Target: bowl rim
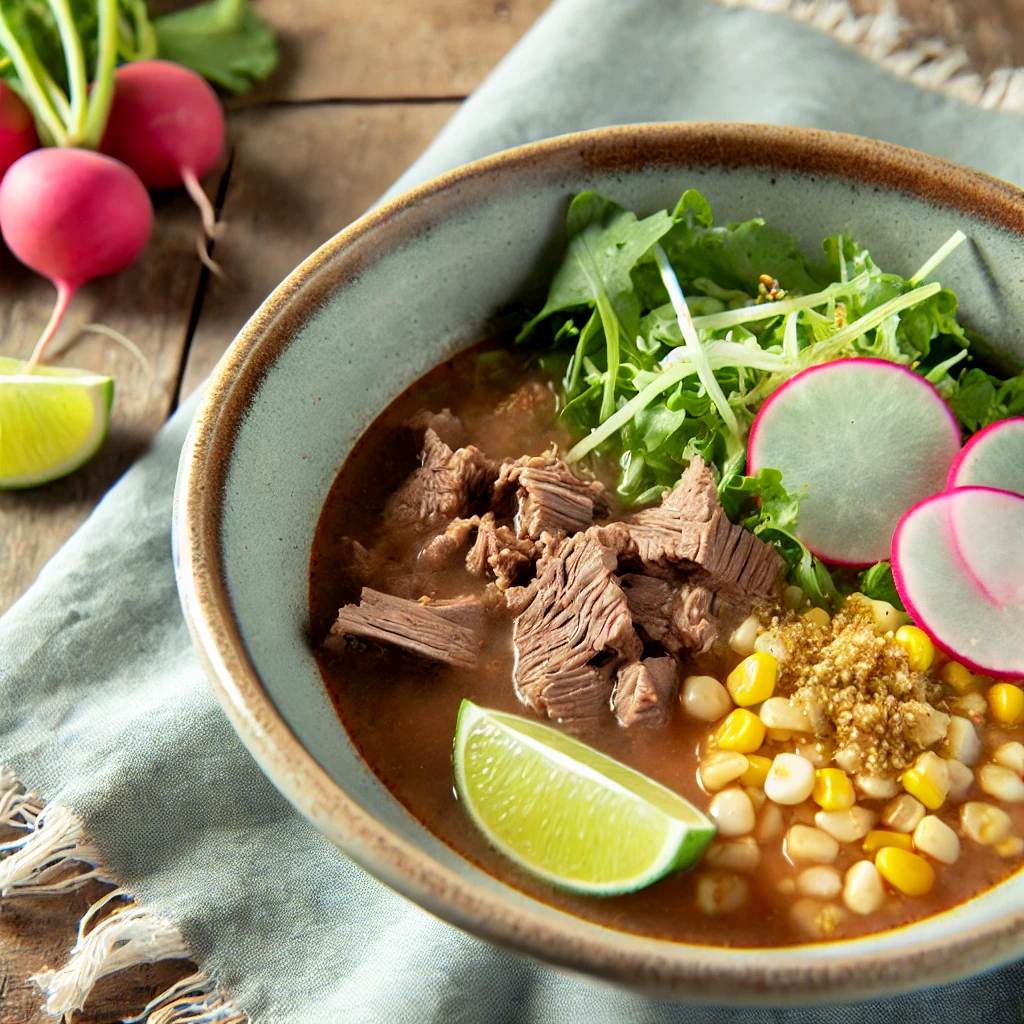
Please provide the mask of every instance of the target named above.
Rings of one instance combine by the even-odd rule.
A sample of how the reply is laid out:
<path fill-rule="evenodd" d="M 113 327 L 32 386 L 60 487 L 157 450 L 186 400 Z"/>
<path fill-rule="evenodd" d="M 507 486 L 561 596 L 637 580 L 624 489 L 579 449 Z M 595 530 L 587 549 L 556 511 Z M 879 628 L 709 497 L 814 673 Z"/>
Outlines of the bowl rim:
<path fill-rule="evenodd" d="M 366 261 L 359 244 L 389 249 L 388 226 L 400 216 L 410 222 L 397 233 L 408 237 L 432 206 L 458 205 L 467 187 L 560 158 L 596 170 L 658 165 L 757 167 L 833 177 L 901 192 L 986 219 L 1014 234 L 1024 235 L 1024 192 L 999 179 L 913 150 L 855 136 L 813 129 L 740 123 L 688 122 L 624 125 L 569 134 L 507 150 L 444 173 L 375 208 L 327 241 L 284 279 L 240 331 L 208 381 L 181 455 L 175 491 L 172 536 L 176 578 L 185 618 L 205 671 L 232 725 L 270 780 L 321 832 L 370 873 L 441 918 L 480 937 L 547 962 L 663 996 L 722 1003 L 825 1002 L 895 993 L 955 979 L 996 965 L 1024 952 L 1024 909 L 970 929 L 894 950 L 821 956 L 822 944 L 735 950 L 666 941 L 611 929 L 564 914 L 543 914 L 508 904 L 500 895 L 469 880 L 377 821 L 346 794 L 300 743 L 274 705 L 247 654 L 221 570 L 220 517 L 233 442 L 252 396 L 310 310 L 356 275 Z M 843 951 L 862 940 L 835 943 Z"/>

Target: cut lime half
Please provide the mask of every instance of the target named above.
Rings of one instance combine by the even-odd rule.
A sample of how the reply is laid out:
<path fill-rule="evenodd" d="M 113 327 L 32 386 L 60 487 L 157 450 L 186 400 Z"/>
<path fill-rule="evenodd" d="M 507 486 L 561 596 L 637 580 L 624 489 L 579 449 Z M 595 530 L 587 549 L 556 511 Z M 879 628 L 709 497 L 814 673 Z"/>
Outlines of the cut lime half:
<path fill-rule="evenodd" d="M 0 489 L 29 488 L 65 476 L 89 460 L 100 449 L 107 432 L 113 396 L 113 379 L 80 370 L 40 366 L 29 373 L 24 372 L 25 363 L 11 358 L 0 358 Z"/>
<path fill-rule="evenodd" d="M 613 895 L 639 890 L 675 870 L 694 866 L 716 831 L 711 821 L 684 798 L 636 771 L 549 726 L 463 701 L 459 712 L 453 755 L 456 790 L 472 819 L 496 848 L 528 871 L 562 888 L 589 895 Z"/>

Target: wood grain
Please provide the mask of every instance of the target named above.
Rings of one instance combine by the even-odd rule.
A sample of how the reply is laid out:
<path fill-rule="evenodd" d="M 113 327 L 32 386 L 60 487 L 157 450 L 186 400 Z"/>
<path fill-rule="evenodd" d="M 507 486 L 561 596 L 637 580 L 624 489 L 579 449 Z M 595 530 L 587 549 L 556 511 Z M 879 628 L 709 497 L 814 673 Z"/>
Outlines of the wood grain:
<path fill-rule="evenodd" d="M 282 278 L 324 241 L 363 213 L 420 153 L 458 106 L 453 102 L 423 104 L 388 104 L 369 106 L 327 105 L 271 108 L 236 112 L 231 117 L 232 135 L 237 139 L 222 214 L 226 231 L 213 252 L 226 277 L 209 279 L 182 383 L 183 398 L 205 379 L 246 319 Z"/>

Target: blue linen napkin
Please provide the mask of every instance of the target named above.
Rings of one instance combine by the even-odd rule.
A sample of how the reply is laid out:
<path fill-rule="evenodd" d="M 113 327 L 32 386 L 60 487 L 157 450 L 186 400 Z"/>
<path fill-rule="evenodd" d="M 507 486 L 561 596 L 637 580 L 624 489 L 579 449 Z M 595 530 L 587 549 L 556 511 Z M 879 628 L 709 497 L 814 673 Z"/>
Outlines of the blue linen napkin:
<path fill-rule="evenodd" d="M 195 403 L 189 402 L 0 623 L 0 758 L 34 791 L 81 814 L 106 869 L 150 910 L 179 925 L 197 961 L 256 1024 L 339 1022 L 564 1024 L 568 1022 L 845 1024 L 859 1021 L 1009 1024 L 1023 1020 L 1024 966 L 1017 965 L 943 988 L 857 1006 L 776 1010 L 710 1008 L 663 1003 L 553 970 L 465 935 L 398 896 L 353 865 L 291 808 L 259 771 L 228 725 L 194 655 L 178 606 L 170 558 L 170 506 L 177 460 Z M 508 146 L 571 130 L 641 120 L 749 120 L 838 129 L 909 145 L 1024 184 L 1024 122 L 1015 115 L 979 109 L 897 78 L 823 33 L 785 17 L 694 0 L 558 0 L 465 105 L 389 195 L 455 165 Z"/>

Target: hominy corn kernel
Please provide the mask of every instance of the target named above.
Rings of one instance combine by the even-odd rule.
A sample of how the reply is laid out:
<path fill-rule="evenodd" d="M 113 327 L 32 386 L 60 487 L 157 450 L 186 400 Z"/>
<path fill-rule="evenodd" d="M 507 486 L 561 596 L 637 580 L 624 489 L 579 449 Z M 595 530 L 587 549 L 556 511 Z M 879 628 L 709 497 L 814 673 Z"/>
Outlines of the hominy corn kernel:
<path fill-rule="evenodd" d="M 926 810 L 923 804 L 910 794 L 904 793 L 893 800 L 882 809 L 881 822 L 895 831 L 911 833 L 925 815 Z"/>
<path fill-rule="evenodd" d="M 894 778 L 868 775 L 858 775 L 855 779 L 855 784 L 861 795 L 867 799 L 888 800 L 896 796 L 899 791 L 899 786 Z"/>
<path fill-rule="evenodd" d="M 957 759 L 949 759 L 947 763 L 947 771 L 950 782 L 950 786 L 948 794 L 948 799 L 954 802 L 961 803 L 966 799 L 974 785 L 974 775 L 970 767 Z"/>
<path fill-rule="evenodd" d="M 917 757 L 912 767 L 901 775 L 901 782 L 905 790 L 929 809 L 936 810 L 945 802 L 949 787 L 948 769 L 944 760 L 931 751 L 926 751 Z"/>
<path fill-rule="evenodd" d="M 926 815 L 918 825 L 913 834 L 913 845 L 915 850 L 945 864 L 955 864 L 960 854 L 960 842 L 956 832 L 935 815 Z"/>
<path fill-rule="evenodd" d="M 746 757 L 736 752 L 718 750 L 709 754 L 702 760 L 698 769 L 698 775 L 701 783 L 707 792 L 717 792 L 740 777 L 747 770 L 748 764 Z"/>
<path fill-rule="evenodd" d="M 778 661 L 773 655 L 762 651 L 756 651 L 738 664 L 729 675 L 726 681 L 726 687 L 734 702 L 741 707 L 759 704 L 772 696 L 778 675 Z"/>
<path fill-rule="evenodd" d="M 744 791 L 749 797 L 754 808 L 755 812 L 759 812 L 761 808 L 767 799 L 763 791 L 763 789 L 744 785 L 743 787 Z M 741 776 L 739 781 L 742 783 L 743 776 Z"/>
<path fill-rule="evenodd" d="M 826 610 L 819 607 L 813 607 L 800 615 L 804 620 L 825 629 L 831 628 L 831 618 Z"/>
<path fill-rule="evenodd" d="M 768 798 L 778 804 L 789 805 L 799 804 L 810 797 L 814 784 L 814 766 L 807 759 L 795 754 L 781 753 L 775 757 L 764 783 L 764 789 Z"/>
<path fill-rule="evenodd" d="M 745 835 L 753 830 L 755 822 L 755 812 L 750 798 L 741 788 L 729 787 L 715 794 L 710 801 L 708 813 L 715 824 L 719 835 L 727 837 Z"/>
<path fill-rule="evenodd" d="M 742 656 L 748 656 L 754 652 L 754 643 L 758 635 L 759 623 L 757 617 L 750 615 L 733 631 L 728 644 L 734 652 Z"/>
<path fill-rule="evenodd" d="M 977 775 L 980 788 L 984 793 L 1001 801 L 1015 803 L 1024 802 L 1024 780 L 1013 770 L 1000 764 L 985 764 L 978 770 Z"/>
<path fill-rule="evenodd" d="M 764 805 L 759 813 L 753 836 L 760 845 L 774 842 L 783 836 L 785 829 L 783 814 L 779 806 L 769 801 Z"/>
<path fill-rule="evenodd" d="M 807 600 L 805 592 L 798 586 L 792 585 L 788 585 L 783 592 L 783 601 L 787 608 L 794 610 L 798 609 L 806 604 Z"/>
<path fill-rule="evenodd" d="M 750 836 L 746 836 L 724 842 L 716 839 L 708 846 L 702 861 L 709 867 L 717 869 L 745 873 L 750 873 L 756 870 L 761 860 L 761 850 L 754 838 Z"/>
<path fill-rule="evenodd" d="M 716 732 L 716 738 L 719 749 L 747 754 L 757 751 L 764 741 L 766 728 L 758 716 L 743 708 L 738 708 L 729 713 Z"/>
<path fill-rule="evenodd" d="M 939 674 L 940 678 L 958 694 L 962 695 L 972 691 L 976 685 L 974 675 L 966 667 L 955 661 L 951 661 L 944 665 Z"/>
<path fill-rule="evenodd" d="M 824 811 L 841 811 L 852 807 L 855 801 L 855 796 L 852 784 L 846 773 L 839 768 L 816 768 L 812 794 L 812 798 Z"/>
<path fill-rule="evenodd" d="M 1012 830 L 1012 818 L 1002 809 L 981 801 L 969 801 L 961 807 L 960 816 L 961 826 L 965 835 L 980 845 L 994 846 L 1009 836 Z"/>
<path fill-rule="evenodd" d="M 759 717 L 768 729 L 782 730 L 791 733 L 811 733 L 811 726 L 803 707 L 794 705 L 786 697 L 770 697 L 763 702 L 759 710 Z"/>
<path fill-rule="evenodd" d="M 846 907 L 854 913 L 861 915 L 871 914 L 880 908 L 885 898 L 885 892 L 881 876 L 871 860 L 860 860 L 853 864 L 846 872 L 843 891 L 843 900 Z"/>
<path fill-rule="evenodd" d="M 696 882 L 695 899 L 697 909 L 708 915 L 713 916 L 730 913 L 740 910 L 747 902 L 749 895 L 749 887 L 747 881 L 740 875 L 725 871 L 716 871 L 699 874 Z"/>
<path fill-rule="evenodd" d="M 848 809 L 837 811 L 818 811 L 814 818 L 815 826 L 827 833 L 841 843 L 855 842 L 868 834 L 877 820 L 877 814 L 870 809 L 860 806 L 854 806 Z"/>
<path fill-rule="evenodd" d="M 855 746 L 847 746 L 835 751 L 832 759 L 836 766 L 840 768 L 852 776 L 855 775 L 862 762 L 862 754 Z"/>
<path fill-rule="evenodd" d="M 947 757 L 958 760 L 968 765 L 974 765 L 981 753 L 982 748 L 981 741 L 974 723 L 964 716 L 954 715 L 949 722 L 943 746 L 943 752 Z M 1024 746 L 1017 744 L 1021 750 L 1024 755 Z"/>
<path fill-rule="evenodd" d="M 880 635 L 897 630 L 908 620 L 908 616 L 904 613 L 897 610 L 891 603 L 880 600 L 870 600 L 874 631 Z"/>
<path fill-rule="evenodd" d="M 823 768 L 831 763 L 833 759 L 834 748 L 826 741 L 816 740 L 812 737 L 801 736 L 794 739 L 794 752 L 810 761 L 816 769 Z"/>
<path fill-rule="evenodd" d="M 862 847 L 863 853 L 872 854 L 885 847 L 892 846 L 907 850 L 912 850 L 912 839 L 910 835 L 905 833 L 883 830 L 871 830 L 865 835 Z"/>
<path fill-rule="evenodd" d="M 918 626 L 904 625 L 897 628 L 894 639 L 896 643 L 906 651 L 910 668 L 915 671 L 927 671 L 932 665 L 935 655 L 935 648 L 930 638 Z"/>
<path fill-rule="evenodd" d="M 831 836 L 819 829 L 801 824 L 795 824 L 790 827 L 786 834 L 784 851 L 791 862 L 807 862 L 823 864 L 832 864 L 839 854 L 839 843 Z"/>
<path fill-rule="evenodd" d="M 884 880 L 904 894 L 912 897 L 924 895 L 930 891 L 934 884 L 935 873 L 930 863 L 918 854 L 896 847 L 884 847 L 875 854 L 875 865 Z"/>
<path fill-rule="evenodd" d="M 681 703 L 687 714 L 696 719 L 709 722 L 716 721 L 728 714 L 733 707 L 733 703 L 725 687 L 711 676 L 688 676 L 684 681 L 681 696 Z"/>
<path fill-rule="evenodd" d="M 805 897 L 795 901 L 790 910 L 790 920 L 797 928 L 810 938 L 823 939 L 834 936 L 845 915 L 844 909 L 831 903 L 823 903 L 815 899 Z"/>
<path fill-rule="evenodd" d="M 999 855 L 1005 859 L 1017 860 L 1024 856 L 1024 839 L 1018 836 L 1012 835 L 1007 837 L 995 845 L 994 848 Z"/>
<path fill-rule="evenodd" d="M 763 789 L 764 783 L 772 764 L 772 758 L 755 754 L 747 754 L 748 768 L 740 777 L 740 782 L 745 786 Z"/>
<path fill-rule="evenodd" d="M 843 882 L 839 873 L 835 868 L 825 865 L 817 865 L 804 869 L 796 878 L 796 889 L 801 895 L 826 900 L 831 899 L 839 895 L 843 887 Z"/>
<path fill-rule="evenodd" d="M 1014 725 L 1024 721 L 1024 691 L 1019 687 L 1009 683 L 994 683 L 988 690 L 986 696 L 988 706 L 994 719 L 1004 725 Z"/>
<path fill-rule="evenodd" d="M 1024 744 L 1014 741 L 1005 743 L 996 748 L 992 755 L 995 762 L 1012 770 L 1019 776 L 1024 776 Z"/>
<path fill-rule="evenodd" d="M 989 711 L 989 704 L 985 694 L 978 692 L 969 692 L 952 701 L 951 710 L 956 714 L 964 716 L 979 725 L 984 722 Z"/>

